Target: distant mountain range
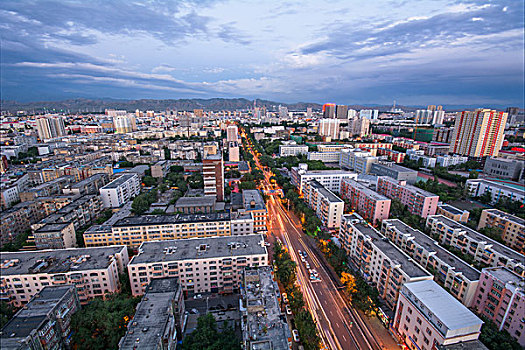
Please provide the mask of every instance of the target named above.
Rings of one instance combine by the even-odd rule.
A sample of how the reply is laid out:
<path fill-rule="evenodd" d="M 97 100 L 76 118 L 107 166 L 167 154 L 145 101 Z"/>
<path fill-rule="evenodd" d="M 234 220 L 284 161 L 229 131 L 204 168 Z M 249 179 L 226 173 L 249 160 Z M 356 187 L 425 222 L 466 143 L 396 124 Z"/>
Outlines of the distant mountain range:
<path fill-rule="evenodd" d="M 120 109 L 132 112 L 138 109 L 142 111 L 149 110 L 164 111 L 168 109 L 182 111 L 192 111 L 195 109 L 203 109 L 208 111 L 252 109 L 255 101 L 242 98 L 236 98 L 228 99 L 222 98 L 200 99 L 146 99 L 130 100 L 108 99 L 89 99 L 79 98 L 60 101 L 20 102 L 8 100 L 1 100 L 1 110 L 13 113 L 20 111 L 25 111 L 29 113 L 49 111 L 77 113 L 75 112 L 104 112 L 105 109 Z M 256 104 L 257 107 L 265 107 L 269 110 L 278 110 L 279 105 L 285 106 L 291 111 L 303 111 L 310 107 L 316 110 L 320 110 L 323 105 L 316 103 L 300 102 L 290 104 L 257 99 Z M 372 106 L 356 105 L 351 105 L 350 108 L 357 109 L 370 108 L 379 109 L 382 111 L 390 110 L 391 106 L 384 106 L 376 105 Z M 416 107 L 398 106 L 406 111 L 411 111 L 422 107 Z"/>

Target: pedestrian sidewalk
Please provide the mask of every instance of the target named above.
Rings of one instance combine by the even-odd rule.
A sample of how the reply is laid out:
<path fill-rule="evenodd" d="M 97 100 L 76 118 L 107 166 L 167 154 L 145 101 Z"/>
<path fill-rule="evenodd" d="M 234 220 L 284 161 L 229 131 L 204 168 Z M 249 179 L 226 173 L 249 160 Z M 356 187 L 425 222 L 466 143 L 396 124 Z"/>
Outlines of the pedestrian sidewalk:
<path fill-rule="evenodd" d="M 363 320 L 368 326 L 370 331 L 374 337 L 379 343 L 383 349 L 393 350 L 397 350 L 402 349 L 395 338 L 379 319 L 378 317 L 374 316 L 369 317 L 359 310 L 355 309 L 359 314 Z"/>

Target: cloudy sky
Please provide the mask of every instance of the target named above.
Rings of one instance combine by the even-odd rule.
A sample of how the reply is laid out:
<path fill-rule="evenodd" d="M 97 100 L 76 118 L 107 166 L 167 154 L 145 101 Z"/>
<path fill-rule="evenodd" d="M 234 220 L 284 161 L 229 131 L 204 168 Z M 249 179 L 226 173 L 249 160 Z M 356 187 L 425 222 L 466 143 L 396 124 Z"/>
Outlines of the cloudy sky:
<path fill-rule="evenodd" d="M 442 104 L 447 105 L 523 105 L 524 101 L 524 5 L 523 0 L 479 1 L 416 0 L 271 1 L 267 0 L 227 1 L 204 0 L 186 1 L 151 0 L 147 1 L 119 0 L 60 1 L 50 0 L 1 0 L 0 5 L 1 60 L 1 98 L 23 101 L 55 100 L 75 97 L 148 98 L 232 97 L 261 98 L 285 102 L 305 101 L 356 104 L 390 104 L 393 100 L 406 105 Z"/>

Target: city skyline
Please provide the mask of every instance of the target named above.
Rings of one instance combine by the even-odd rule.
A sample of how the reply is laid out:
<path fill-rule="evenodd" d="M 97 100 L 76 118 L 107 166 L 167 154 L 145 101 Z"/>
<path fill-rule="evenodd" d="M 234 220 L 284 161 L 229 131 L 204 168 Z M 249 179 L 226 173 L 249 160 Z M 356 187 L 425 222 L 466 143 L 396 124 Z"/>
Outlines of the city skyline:
<path fill-rule="evenodd" d="M 206 1 L 129 3 L 116 1 L 83 3 L 55 1 L 40 2 L 4 1 L 0 6 L 3 28 L 1 98 L 22 101 L 60 100 L 70 98 L 189 98 L 236 97 L 269 99 L 288 103 L 300 101 L 331 102 L 342 104 L 391 104 L 393 100 L 405 105 L 523 105 L 523 4 L 510 1 L 489 2 L 421 1 L 415 4 L 406 1 L 352 2 L 337 1 L 327 6 L 319 1 L 282 3 L 225 1 Z"/>

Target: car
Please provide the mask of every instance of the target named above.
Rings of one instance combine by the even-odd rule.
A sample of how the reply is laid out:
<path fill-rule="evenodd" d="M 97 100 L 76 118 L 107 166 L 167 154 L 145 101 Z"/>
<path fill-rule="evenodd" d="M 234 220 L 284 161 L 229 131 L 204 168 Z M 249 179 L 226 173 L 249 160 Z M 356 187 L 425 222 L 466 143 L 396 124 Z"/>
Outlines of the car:
<path fill-rule="evenodd" d="M 307 261 L 305 264 L 305 265 L 307 269 L 310 269 L 310 265 Z"/>
<path fill-rule="evenodd" d="M 270 245 L 270 243 L 268 242 L 263 243 L 265 244 L 265 246 L 269 247 Z"/>
<path fill-rule="evenodd" d="M 292 332 L 293 338 L 295 342 L 299 342 L 300 341 L 299 334 L 298 330 L 294 329 Z"/>
<path fill-rule="evenodd" d="M 303 263 L 306 263 L 306 261 L 304 257 L 302 255 L 300 258 Z"/>
<path fill-rule="evenodd" d="M 292 311 L 289 305 L 287 305 L 286 308 L 286 314 L 291 315 L 292 315 Z"/>
<path fill-rule="evenodd" d="M 282 299 L 285 304 L 289 304 L 288 303 L 287 293 L 282 293 Z"/>
<path fill-rule="evenodd" d="M 300 250 L 298 250 L 298 254 L 302 256 L 302 251 Z"/>
<path fill-rule="evenodd" d="M 313 273 L 314 276 L 318 277 L 319 276 L 318 272 L 314 269 L 313 270 L 312 268 L 311 273 Z"/>

